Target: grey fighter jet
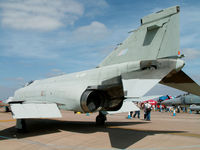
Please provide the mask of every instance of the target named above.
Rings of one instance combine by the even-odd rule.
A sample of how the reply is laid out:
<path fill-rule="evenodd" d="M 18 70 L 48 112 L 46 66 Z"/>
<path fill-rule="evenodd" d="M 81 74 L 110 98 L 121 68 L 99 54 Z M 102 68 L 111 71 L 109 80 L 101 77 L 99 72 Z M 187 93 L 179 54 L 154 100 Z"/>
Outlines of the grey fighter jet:
<path fill-rule="evenodd" d="M 103 111 L 118 111 L 126 98 L 142 97 L 146 93 L 154 86 L 159 83 L 185 91 L 198 95 L 200 95 L 200 87 L 189 77 L 181 70 L 185 64 L 183 60 L 177 55 L 180 48 L 179 33 L 179 14 L 180 10 L 179 6 L 174 6 L 146 16 L 141 19 L 141 26 L 132 32 L 130 36 L 121 44 L 95 68 L 90 70 L 64 75 L 41 80 L 37 80 L 20 89 L 15 92 L 12 103 L 10 102 L 13 117 L 17 119 L 17 128 L 22 130 L 25 126 L 24 119 L 35 118 L 48 118 L 61 117 L 59 109 L 67 110 L 86 113 L 89 112 L 100 112 L 96 119 L 96 124 L 104 124 L 106 117 Z"/>
<path fill-rule="evenodd" d="M 200 105 L 200 97 L 192 94 L 187 94 L 185 95 L 181 95 L 174 99 L 167 100 L 162 102 L 163 105 L 170 106 L 179 106 L 177 105 L 183 106 L 195 104 L 196 105 Z"/>
<path fill-rule="evenodd" d="M 200 96 L 198 96 L 191 94 L 184 94 L 186 95 L 181 95 L 174 99 L 167 100 L 162 102 L 163 105 L 170 106 L 191 106 L 188 108 L 192 111 L 196 111 L 198 113 L 200 110 Z"/>

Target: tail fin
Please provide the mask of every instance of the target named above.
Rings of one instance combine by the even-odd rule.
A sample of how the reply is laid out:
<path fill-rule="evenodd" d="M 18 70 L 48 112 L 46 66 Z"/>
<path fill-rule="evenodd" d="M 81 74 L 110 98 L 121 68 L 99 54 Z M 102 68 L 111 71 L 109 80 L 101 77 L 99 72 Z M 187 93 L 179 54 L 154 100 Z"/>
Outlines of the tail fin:
<path fill-rule="evenodd" d="M 171 57 L 177 56 L 179 48 L 180 43 L 179 42 L 179 6 L 173 6 L 175 7 L 168 8 L 144 17 L 141 20 L 141 26 L 136 30 L 120 45 L 98 66 L 100 67 L 115 64 L 131 61 L 146 60 L 154 60 L 158 58 L 162 58 Z"/>

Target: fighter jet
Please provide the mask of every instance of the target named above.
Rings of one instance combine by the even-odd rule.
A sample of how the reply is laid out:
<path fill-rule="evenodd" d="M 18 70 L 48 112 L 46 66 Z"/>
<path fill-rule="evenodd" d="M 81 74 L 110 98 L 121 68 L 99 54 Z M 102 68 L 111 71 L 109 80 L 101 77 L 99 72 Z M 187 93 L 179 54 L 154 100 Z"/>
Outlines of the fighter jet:
<path fill-rule="evenodd" d="M 184 94 L 186 95 L 181 95 L 174 99 L 166 100 L 168 101 L 163 101 L 162 104 L 166 106 L 187 106 L 192 105 L 188 108 L 191 109 L 193 111 L 198 111 L 196 112 L 200 111 L 200 97 L 192 94 Z"/>
<path fill-rule="evenodd" d="M 198 95 L 200 95 L 200 87 L 189 77 L 181 70 L 185 64 L 178 54 L 180 49 L 179 32 L 179 16 L 180 10 L 179 6 L 174 6 L 146 16 L 141 19 L 141 26 L 137 29 L 131 32 L 130 36 L 126 39 L 108 56 L 95 68 L 90 70 L 64 75 L 41 80 L 37 80 L 20 89 L 15 92 L 12 103 L 10 102 L 13 118 L 17 119 L 16 129 L 24 129 L 25 125 L 25 119 L 36 118 L 47 118 L 62 117 L 59 109 L 85 113 L 90 112 L 99 112 L 99 114 L 96 118 L 96 124 L 103 124 L 106 120 L 106 116 L 102 111 L 118 111 L 121 107 L 125 99 L 130 98 L 141 97 L 158 83 L 159 83 L 185 91 Z"/>
<path fill-rule="evenodd" d="M 181 95 L 174 99 L 166 100 L 168 101 L 163 101 L 162 104 L 168 106 L 176 106 L 181 105 L 183 106 L 195 104 L 196 105 L 200 105 L 200 97 L 192 94 L 187 94 L 185 95 Z"/>

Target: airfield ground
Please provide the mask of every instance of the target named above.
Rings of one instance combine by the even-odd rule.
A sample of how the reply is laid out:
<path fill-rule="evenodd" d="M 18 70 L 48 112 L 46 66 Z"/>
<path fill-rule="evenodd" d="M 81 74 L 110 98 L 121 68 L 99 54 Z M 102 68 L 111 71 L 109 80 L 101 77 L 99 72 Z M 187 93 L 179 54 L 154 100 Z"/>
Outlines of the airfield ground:
<path fill-rule="evenodd" d="M 30 120 L 27 122 L 28 128 L 28 133 L 17 133 L 15 129 L 15 120 L 12 118 L 10 113 L 5 113 L 1 107 L 0 112 L 0 150 L 36 150 L 34 149 L 42 150 L 52 149 L 75 150 L 102 150 L 119 149 L 142 150 L 166 150 L 170 149 L 183 150 L 200 150 L 200 114 L 179 113 L 175 116 L 166 112 L 161 113 L 159 112 L 152 112 L 152 121 L 148 122 L 141 119 L 127 119 L 127 113 L 112 115 L 108 115 L 106 125 L 102 127 L 95 126 L 95 121 L 96 113 L 91 114 L 88 116 L 85 114 L 75 114 L 71 112 L 62 111 L 63 118 L 59 119 L 44 119 Z M 142 112 L 141 116 L 143 116 Z"/>

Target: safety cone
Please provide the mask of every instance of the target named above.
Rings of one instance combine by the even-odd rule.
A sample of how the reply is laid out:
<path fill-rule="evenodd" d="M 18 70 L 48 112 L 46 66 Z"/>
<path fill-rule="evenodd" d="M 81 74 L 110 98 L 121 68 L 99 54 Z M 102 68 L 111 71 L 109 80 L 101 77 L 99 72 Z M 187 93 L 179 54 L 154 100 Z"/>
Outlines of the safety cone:
<path fill-rule="evenodd" d="M 128 119 L 131 119 L 131 116 L 129 111 L 128 115 Z"/>
<path fill-rule="evenodd" d="M 175 107 L 173 111 L 173 116 L 177 116 L 176 115 Z"/>

